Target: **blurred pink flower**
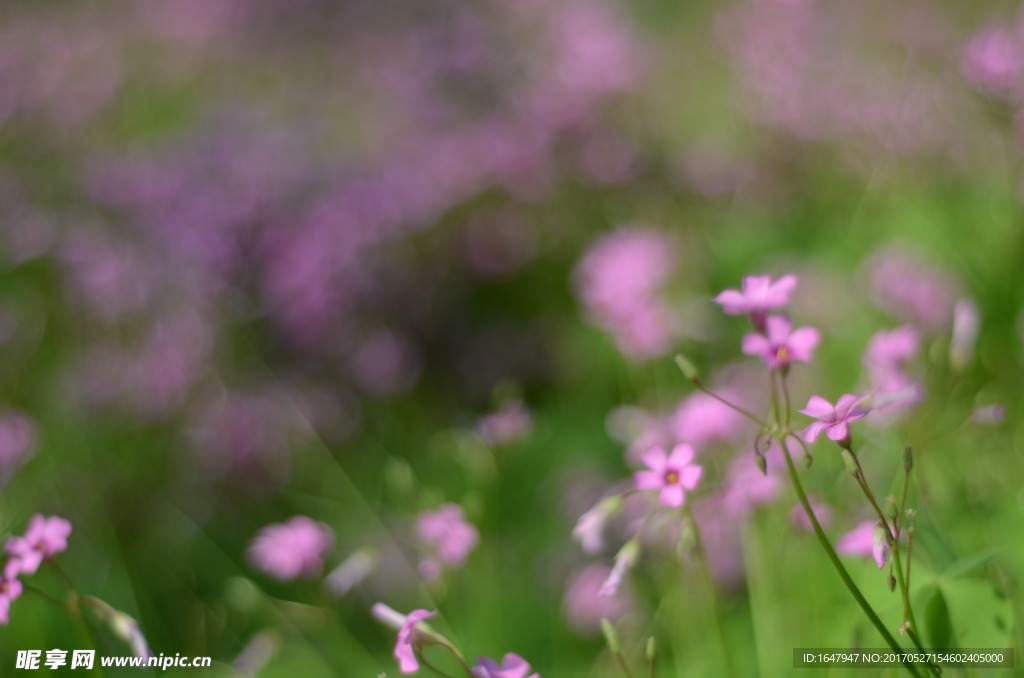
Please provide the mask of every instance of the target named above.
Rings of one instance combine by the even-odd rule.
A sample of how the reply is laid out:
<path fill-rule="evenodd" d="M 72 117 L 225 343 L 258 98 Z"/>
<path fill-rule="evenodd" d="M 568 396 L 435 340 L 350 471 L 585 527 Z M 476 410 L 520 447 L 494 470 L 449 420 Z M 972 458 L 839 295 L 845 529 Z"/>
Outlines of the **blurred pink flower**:
<path fill-rule="evenodd" d="M 36 572 L 43 560 L 67 549 L 67 540 L 72 530 L 72 524 L 63 518 L 54 516 L 48 518 L 38 514 L 30 519 L 29 525 L 23 537 L 11 537 L 6 544 L 6 552 L 17 560 L 20 573 L 31 574 Z"/>
<path fill-rule="evenodd" d="M 611 568 L 602 564 L 591 564 L 574 573 L 567 582 L 563 602 L 563 609 L 570 627 L 580 635 L 598 635 L 600 631 L 600 620 L 604 618 L 614 621 L 624 615 L 633 605 L 633 599 L 627 588 L 619 588 L 615 596 L 600 596 L 601 587 L 611 574 Z"/>
<path fill-rule="evenodd" d="M 725 290 L 715 297 L 714 302 L 722 306 L 724 312 L 731 315 L 748 315 L 755 328 L 760 332 L 764 332 L 767 311 L 786 305 L 789 301 L 790 294 L 797 284 L 798 280 L 795 275 L 785 275 L 773 283 L 770 276 L 746 276 L 742 282 L 742 291 L 731 289 Z"/>
<path fill-rule="evenodd" d="M 703 470 L 699 465 L 690 464 L 694 457 L 694 449 L 686 443 L 675 446 L 668 456 L 661 447 L 651 448 L 642 456 L 642 460 L 649 470 L 640 471 L 635 474 L 635 481 L 638 488 L 642 490 L 659 489 L 659 502 L 672 507 L 681 507 L 685 499 L 685 491 L 694 489 L 702 476 Z"/>
<path fill-rule="evenodd" d="M 538 673 L 527 674 L 530 670 L 530 665 L 521 657 L 513 653 L 507 653 L 503 658 L 500 666 L 495 660 L 482 656 L 477 658 L 477 665 L 471 669 L 472 675 L 478 678 L 540 678 Z"/>
<path fill-rule="evenodd" d="M 816 329 L 809 327 L 802 327 L 792 331 L 790 319 L 784 316 L 772 316 L 765 319 L 766 334 L 749 333 L 744 336 L 742 348 L 742 352 L 747 355 L 759 356 L 770 369 L 786 369 L 792 361 L 811 362 L 813 352 L 820 340 L 820 335 Z"/>
<path fill-rule="evenodd" d="M 727 472 L 721 501 L 723 510 L 731 517 L 746 515 L 756 506 L 774 501 L 781 489 L 782 481 L 780 476 L 783 466 L 778 445 L 775 441 L 765 454 L 767 458 L 767 473 L 763 474 L 758 467 L 753 454 L 746 451 L 736 456 L 732 461 Z"/>
<path fill-rule="evenodd" d="M 866 521 L 859 524 L 852 530 L 841 537 L 836 544 L 836 551 L 841 554 L 872 558 L 880 570 L 885 565 L 887 549 L 886 538 L 886 528 L 876 521 Z"/>
<path fill-rule="evenodd" d="M 824 430 L 830 440 L 841 442 L 848 439 L 850 435 L 849 422 L 858 420 L 866 416 L 867 410 L 858 405 L 863 398 L 849 394 L 840 397 L 834 406 L 820 396 L 815 395 L 811 396 L 806 407 L 798 412 L 819 419 L 804 430 L 803 436 L 806 442 L 813 443 Z"/>
<path fill-rule="evenodd" d="M 529 435 L 532 429 L 533 423 L 529 409 L 521 402 L 517 400 L 510 400 L 501 404 L 498 410 L 482 417 L 477 421 L 476 429 L 480 436 L 491 446 L 500 446 L 517 442 Z"/>
<path fill-rule="evenodd" d="M 0 479 L 6 479 L 26 462 L 33 455 L 36 441 L 36 427 L 33 421 L 25 414 L 15 411 L 9 411 L 0 415 Z"/>
<path fill-rule="evenodd" d="M 314 576 L 322 569 L 324 553 L 334 545 L 334 535 L 332 529 L 327 525 L 304 516 L 295 516 L 287 522 L 268 525 L 259 532 L 253 540 L 248 550 L 249 559 L 255 566 L 277 579 L 284 581 L 294 579 L 301 576 Z"/>
<path fill-rule="evenodd" d="M 443 565 L 451 567 L 460 567 L 478 542 L 479 536 L 478 529 L 466 521 L 462 507 L 453 503 L 447 503 L 436 511 L 424 511 L 417 517 L 416 530 L 418 536 L 427 546 L 432 556 L 437 558 Z"/>
<path fill-rule="evenodd" d="M 964 48 L 961 60 L 961 72 L 973 85 L 987 93 L 999 96 L 1014 97 L 1019 94 L 1024 83 L 1024 46 L 1015 32 L 1008 28 L 1000 27 L 987 30 L 973 37 Z"/>
<path fill-rule="evenodd" d="M 0 576 L 0 624 L 5 625 L 9 624 L 10 611 L 10 607 L 13 601 L 21 595 L 23 588 L 22 584 L 18 578 L 20 561 L 13 559 L 7 562 L 4 568 L 2 576 Z"/>
<path fill-rule="evenodd" d="M 823 527 L 827 527 L 831 523 L 832 515 L 832 509 L 827 505 L 809 498 L 809 502 L 817 520 Z M 791 521 L 797 526 L 808 531 L 813 531 L 813 527 L 804 510 L 802 505 L 798 503 L 791 508 L 790 517 Z"/>
<path fill-rule="evenodd" d="M 692 444 L 698 448 L 711 442 L 732 440 L 744 431 L 745 419 L 733 409 L 716 399 L 704 393 L 696 392 L 686 397 L 668 418 L 667 426 L 675 440 Z M 727 389 L 716 389 L 717 393 L 731 402 L 738 402 L 740 394 Z"/>
<path fill-rule="evenodd" d="M 394 650 L 394 656 L 398 660 L 400 672 L 411 673 L 418 671 L 419 665 L 416 659 L 414 648 L 416 643 L 417 625 L 422 620 L 436 615 L 436 611 L 430 611 L 418 609 L 410 612 L 406 617 L 404 622 L 398 632 L 396 644 Z"/>
<path fill-rule="evenodd" d="M 870 369 L 885 369 L 909 360 L 917 354 L 919 346 L 919 334 L 913 327 L 905 325 L 889 331 L 881 330 L 872 335 L 866 352 L 863 358 L 864 365 Z"/>
<path fill-rule="evenodd" d="M 871 292 L 875 302 L 883 309 L 927 331 L 934 332 L 946 328 L 951 320 L 953 307 L 958 291 L 958 284 L 945 270 L 925 264 L 917 253 L 899 246 L 890 246 L 872 256 L 867 265 Z"/>
<path fill-rule="evenodd" d="M 672 308 L 662 299 L 661 290 L 676 266 L 671 240 L 659 231 L 634 226 L 624 228 L 603 237 L 593 244 L 577 267 L 575 274 L 578 292 L 584 306 L 594 322 L 613 335 L 620 350 L 629 358 L 644 359 L 661 355 L 669 350 L 677 333 L 678 317 Z"/>

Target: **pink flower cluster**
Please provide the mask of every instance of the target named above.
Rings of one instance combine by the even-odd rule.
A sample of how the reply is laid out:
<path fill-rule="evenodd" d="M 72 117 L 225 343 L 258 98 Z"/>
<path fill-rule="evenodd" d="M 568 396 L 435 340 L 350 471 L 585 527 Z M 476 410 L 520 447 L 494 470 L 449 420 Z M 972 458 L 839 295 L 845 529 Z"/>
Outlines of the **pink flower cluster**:
<path fill-rule="evenodd" d="M 429 554 L 420 564 L 420 574 L 429 580 L 439 575 L 444 567 L 458 568 L 462 565 L 479 540 L 479 531 L 465 519 L 465 513 L 461 506 L 449 502 L 436 511 L 425 511 L 418 516 L 416 523 L 416 532 Z"/>
<path fill-rule="evenodd" d="M 284 581 L 302 577 L 314 576 L 320 572 L 323 566 L 323 556 L 334 546 L 334 533 L 328 525 L 304 516 L 295 516 L 285 523 L 271 524 L 261 530 L 253 540 L 248 551 L 248 556 L 253 565 L 276 579 Z"/>
<path fill-rule="evenodd" d="M 787 371 L 792 362 L 810 362 L 821 337 L 815 328 L 804 327 L 793 330 L 789 318 L 784 316 L 769 316 L 768 312 L 788 303 L 790 294 L 797 284 L 796 276 L 787 275 L 772 283 L 770 276 L 749 276 L 743 279 L 742 291 L 726 290 L 714 299 L 729 315 L 748 315 L 756 331 L 744 336 L 742 349 L 744 354 L 760 357 L 771 370 Z"/>
<path fill-rule="evenodd" d="M 72 530 L 71 522 L 59 517 L 46 517 L 42 515 L 35 515 L 30 520 L 28 528 L 23 536 L 9 538 L 5 548 L 9 558 L 4 567 L 0 583 L 0 623 L 5 625 L 9 623 L 10 609 L 12 602 L 22 594 L 23 586 L 17 577 L 34 574 L 38 570 L 43 561 L 67 549 L 67 540 Z"/>
<path fill-rule="evenodd" d="M 619 349 L 630 359 L 643 360 L 663 355 L 670 350 L 678 332 L 679 318 L 663 297 L 662 289 L 675 269 L 672 241 L 658 230 L 633 226 L 623 228 L 600 239 L 592 246 L 578 266 L 576 272 L 577 289 L 588 314 L 596 324 L 612 334 Z"/>

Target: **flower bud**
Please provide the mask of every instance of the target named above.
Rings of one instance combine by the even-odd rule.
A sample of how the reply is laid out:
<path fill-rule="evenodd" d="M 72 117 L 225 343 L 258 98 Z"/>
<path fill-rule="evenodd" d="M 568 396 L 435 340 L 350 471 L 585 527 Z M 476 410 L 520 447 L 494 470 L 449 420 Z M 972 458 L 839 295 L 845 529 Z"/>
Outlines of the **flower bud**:
<path fill-rule="evenodd" d="M 681 354 L 677 354 L 675 357 L 675 361 L 682 373 L 685 379 L 692 382 L 698 378 L 699 373 L 695 365 L 687 358 Z"/>
<path fill-rule="evenodd" d="M 888 588 L 891 592 L 894 591 L 897 583 L 896 579 L 891 573 L 887 579 Z"/>
<path fill-rule="evenodd" d="M 650 661 L 654 661 L 656 654 L 656 644 L 655 637 L 651 636 L 648 640 L 646 646 L 645 657 Z"/>
<path fill-rule="evenodd" d="M 767 463 L 765 455 L 757 452 L 755 452 L 755 462 L 762 475 L 767 475 Z"/>
<path fill-rule="evenodd" d="M 895 521 L 899 514 L 899 508 L 894 497 L 891 495 L 887 497 L 886 504 L 886 512 L 889 519 Z"/>
<path fill-rule="evenodd" d="M 621 650 L 616 631 L 612 623 L 606 618 L 601 618 L 601 627 L 610 651 L 614 654 L 619 654 Z"/>
<path fill-rule="evenodd" d="M 913 536 L 916 532 L 916 518 L 917 512 L 913 509 L 907 509 L 905 513 L 904 524 L 903 528 L 908 536 Z"/>
<path fill-rule="evenodd" d="M 903 465 L 905 470 L 909 472 L 913 467 L 913 458 L 912 447 L 909 445 L 907 445 L 904 450 L 903 455 Z"/>
<path fill-rule="evenodd" d="M 859 472 L 859 467 L 852 453 L 849 449 L 845 448 L 841 452 L 842 458 L 847 470 L 852 476 L 857 477 Z"/>
<path fill-rule="evenodd" d="M 885 526 L 880 523 L 875 526 L 872 535 L 872 555 L 879 569 L 883 568 L 885 563 L 888 549 L 889 532 Z"/>

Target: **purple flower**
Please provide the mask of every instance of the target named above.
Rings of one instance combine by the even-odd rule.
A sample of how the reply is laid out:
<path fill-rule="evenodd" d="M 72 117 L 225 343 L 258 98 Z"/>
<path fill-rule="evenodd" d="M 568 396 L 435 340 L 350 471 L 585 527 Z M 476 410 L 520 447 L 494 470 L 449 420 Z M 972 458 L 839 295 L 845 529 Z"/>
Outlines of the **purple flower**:
<path fill-rule="evenodd" d="M 410 612 L 406 617 L 404 622 L 398 632 L 397 640 L 394 651 L 394 655 L 398 662 L 400 671 L 404 673 L 412 673 L 418 671 L 419 665 L 415 655 L 414 647 L 416 640 L 417 631 L 416 626 L 422 620 L 436 615 L 436 611 L 430 611 L 418 609 Z"/>
<path fill-rule="evenodd" d="M 836 545 L 836 552 L 842 554 L 873 558 L 879 569 L 884 566 L 888 549 L 886 528 L 875 521 L 866 521 L 859 524 L 852 530 L 841 537 Z"/>
<path fill-rule="evenodd" d="M 32 574 L 36 572 L 43 560 L 67 549 L 67 539 L 73 529 L 69 521 L 56 516 L 47 518 L 37 514 L 31 518 L 28 529 L 23 537 L 11 537 L 6 544 L 6 552 L 18 561 L 19 572 L 26 574 Z"/>
<path fill-rule="evenodd" d="M 20 596 L 23 588 L 21 582 L 16 578 L 20 571 L 20 561 L 12 559 L 7 562 L 0 578 L 0 624 L 6 625 L 9 623 L 10 607 L 12 602 Z"/>
<path fill-rule="evenodd" d="M 817 329 L 809 327 L 802 327 L 791 331 L 791 322 L 787 316 L 772 316 L 765 319 L 766 334 L 749 333 L 744 336 L 742 348 L 742 352 L 747 355 L 753 355 L 761 357 L 770 369 L 786 369 L 792 361 L 809 362 L 812 358 L 812 354 L 821 339 Z"/>
<path fill-rule="evenodd" d="M 447 503 L 436 511 L 426 511 L 417 516 L 416 531 L 419 538 L 435 553 L 437 558 L 446 566 L 457 567 L 462 564 L 479 541 L 478 529 L 466 521 L 462 507 L 453 503 Z"/>
<path fill-rule="evenodd" d="M 328 525 L 303 516 L 295 516 L 286 523 L 280 523 L 269 525 L 261 530 L 254 539 L 248 550 L 249 559 L 257 567 L 277 579 L 282 581 L 294 579 L 300 576 L 313 576 L 321 570 L 323 554 L 334 545 L 334 533 Z"/>
<path fill-rule="evenodd" d="M 500 665 L 494 660 L 487 657 L 478 657 L 478 664 L 471 669 L 471 674 L 480 678 L 541 678 L 537 672 L 527 676 L 531 666 L 521 657 L 513 653 L 507 653 L 503 658 Z"/>
<path fill-rule="evenodd" d="M 863 398 L 849 394 L 840 397 L 834 406 L 820 396 L 815 395 L 811 396 L 806 407 L 798 412 L 819 419 L 804 430 L 803 437 L 806 442 L 813 443 L 824 430 L 830 440 L 841 442 L 849 439 L 850 433 L 848 423 L 862 418 L 867 415 L 867 410 L 858 405 Z"/>
<path fill-rule="evenodd" d="M 769 310 L 783 306 L 788 303 L 790 294 L 797 284 L 797 278 L 792 275 L 786 275 L 772 283 L 770 276 L 748 276 L 743 279 L 741 291 L 731 289 L 723 291 L 713 301 L 720 305 L 725 313 L 733 315 L 748 315 L 757 331 L 764 331 L 766 314 Z"/>
<path fill-rule="evenodd" d="M 659 501 L 667 506 L 678 507 L 683 505 L 685 498 L 685 491 L 694 489 L 699 481 L 703 471 L 702 467 L 690 463 L 694 456 L 694 449 L 689 444 L 681 444 L 674 447 L 670 455 L 666 455 L 665 450 L 659 447 L 650 449 L 642 456 L 642 460 L 649 470 L 639 471 L 634 475 L 638 490 L 659 489 Z"/>
<path fill-rule="evenodd" d="M 601 587 L 611 574 L 610 568 L 603 564 L 591 564 L 573 574 L 568 581 L 563 599 L 563 610 L 569 625 L 576 633 L 587 636 L 600 634 L 600 619 L 618 620 L 635 604 L 629 589 L 620 589 L 615 596 L 600 596 Z"/>

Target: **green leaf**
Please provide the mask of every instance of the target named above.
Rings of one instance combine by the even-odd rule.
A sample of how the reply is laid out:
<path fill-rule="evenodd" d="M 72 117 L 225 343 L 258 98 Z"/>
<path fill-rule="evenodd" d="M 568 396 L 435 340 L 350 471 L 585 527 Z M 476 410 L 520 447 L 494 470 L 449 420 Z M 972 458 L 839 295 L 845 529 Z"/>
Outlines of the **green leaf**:
<path fill-rule="evenodd" d="M 926 628 L 926 637 L 929 647 L 940 648 L 951 648 L 953 636 L 952 623 L 947 603 L 941 588 L 936 587 L 932 595 L 927 602 L 924 615 Z"/>
<path fill-rule="evenodd" d="M 947 577 L 958 577 L 969 572 L 975 568 L 985 563 L 1006 549 L 1003 547 L 994 547 L 966 557 L 957 560 L 948 565 L 942 574 Z"/>

